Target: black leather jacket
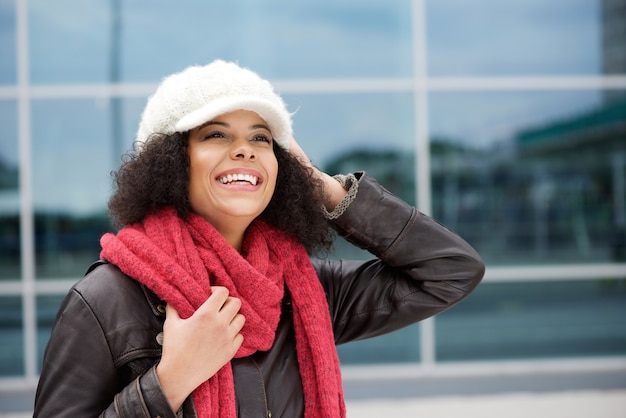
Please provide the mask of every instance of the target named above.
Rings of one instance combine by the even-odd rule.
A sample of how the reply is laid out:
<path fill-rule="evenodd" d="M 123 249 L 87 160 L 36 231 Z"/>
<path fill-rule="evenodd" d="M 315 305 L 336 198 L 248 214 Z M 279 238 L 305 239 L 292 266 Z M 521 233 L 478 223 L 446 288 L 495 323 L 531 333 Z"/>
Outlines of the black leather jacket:
<path fill-rule="evenodd" d="M 484 265 L 478 254 L 460 237 L 389 193 L 370 177 L 364 174 L 360 176 L 357 196 L 344 213 L 331 223 L 342 237 L 375 255 L 377 259 L 366 261 L 313 260 L 314 265 L 327 295 L 336 343 L 340 344 L 387 333 L 436 314 L 456 304 L 476 287 L 484 274 Z M 46 351 L 35 403 L 35 417 L 152 417 L 173 418 L 177 416 L 170 407 L 156 377 L 155 366 L 160 357 L 165 305 L 152 292 L 126 276 L 111 264 L 100 263 L 70 290 L 60 309 Z M 236 393 L 238 417 L 303 417 L 303 396 L 297 361 L 290 300 L 286 296 L 282 316 L 273 347 L 268 351 L 232 361 Z M 178 416 L 197 417 L 190 397 L 184 404 Z"/>

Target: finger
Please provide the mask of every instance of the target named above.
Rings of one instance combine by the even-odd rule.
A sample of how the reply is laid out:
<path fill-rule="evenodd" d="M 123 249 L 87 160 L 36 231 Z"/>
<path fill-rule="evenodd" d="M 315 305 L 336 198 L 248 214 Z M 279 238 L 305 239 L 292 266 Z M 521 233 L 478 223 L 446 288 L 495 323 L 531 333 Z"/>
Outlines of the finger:
<path fill-rule="evenodd" d="M 245 324 L 246 320 L 245 321 L 245 316 L 241 314 L 236 314 L 233 318 L 231 322 L 231 327 L 238 333 L 242 329 Z"/>
<path fill-rule="evenodd" d="M 226 287 L 218 286 L 211 286 L 212 294 L 207 299 L 198 309 L 198 311 L 206 310 L 210 310 L 219 311 L 227 300 L 229 296 L 229 292 Z"/>
<path fill-rule="evenodd" d="M 170 304 L 166 304 L 166 318 L 169 319 L 180 319 L 180 317 L 176 309 Z"/>
<path fill-rule="evenodd" d="M 227 323 L 231 323 L 240 312 L 241 306 L 242 306 L 241 301 L 237 298 L 232 298 L 227 301 L 219 313 L 225 316 L 224 317 Z"/>
<path fill-rule="evenodd" d="M 239 350 L 239 349 L 243 343 L 244 339 L 244 336 L 240 333 L 236 335 L 233 341 L 233 345 L 235 349 L 235 351 Z"/>
<path fill-rule="evenodd" d="M 211 291 L 213 295 L 223 296 L 225 299 L 229 294 L 229 289 L 223 286 L 211 286 Z"/>
<path fill-rule="evenodd" d="M 226 300 L 222 306 L 221 311 L 230 312 L 234 315 L 235 314 L 239 311 L 242 305 L 242 303 L 240 299 L 235 297 L 229 296 Z"/>

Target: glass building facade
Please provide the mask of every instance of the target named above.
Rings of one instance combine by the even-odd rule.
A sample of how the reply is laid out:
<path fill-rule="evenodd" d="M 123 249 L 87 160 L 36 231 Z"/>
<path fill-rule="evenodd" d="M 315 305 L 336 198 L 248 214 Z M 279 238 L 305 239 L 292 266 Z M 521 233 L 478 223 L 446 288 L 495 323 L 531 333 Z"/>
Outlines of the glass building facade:
<path fill-rule="evenodd" d="M 141 110 L 162 77 L 192 64 L 205 64 L 216 58 L 237 61 L 273 81 L 293 112 L 295 135 L 316 165 L 331 173 L 365 169 L 385 186 L 456 231 L 477 248 L 487 263 L 486 279 L 471 297 L 439 316 L 391 334 L 339 347 L 342 364 L 349 366 L 397 364 L 433 371 L 452 365 L 502 365 L 535 361 L 625 365 L 626 357 L 626 0 L 387 0 L 337 1 L 235 0 L 219 3 L 196 0 L 113 0 L 88 2 L 77 0 L 0 0 L 0 342 L 0 382 L 35 382 L 55 313 L 64 294 L 99 254 L 99 237 L 110 228 L 106 205 L 112 186 L 110 172 L 120 164 L 122 153 L 131 149 Z M 367 255 L 338 241 L 335 258 L 363 258 Z"/>

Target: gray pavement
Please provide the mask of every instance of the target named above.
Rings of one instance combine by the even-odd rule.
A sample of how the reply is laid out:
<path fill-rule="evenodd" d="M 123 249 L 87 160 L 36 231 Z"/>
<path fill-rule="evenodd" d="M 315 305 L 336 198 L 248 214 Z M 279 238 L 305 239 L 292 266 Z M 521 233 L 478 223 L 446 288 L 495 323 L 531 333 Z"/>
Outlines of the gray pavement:
<path fill-rule="evenodd" d="M 447 418 L 529 418 L 626 418 L 626 390 L 606 390 L 604 391 L 574 391 L 539 393 L 514 393 L 490 395 L 446 396 L 393 399 L 347 400 L 347 418 L 412 417 Z M 27 418 L 32 416 L 27 412 L 0 413 L 1 418 Z"/>
<path fill-rule="evenodd" d="M 345 379 L 344 387 L 349 418 L 364 418 L 385 416 L 396 417 L 426 416 L 430 418 L 443 417 L 478 417 L 485 418 L 498 417 L 569 418 L 626 418 L 626 370 L 616 371 L 527 374 L 473 377 L 441 377 L 366 379 Z M 23 418 L 32 416 L 32 404 L 35 390 L 5 390 L 0 391 L 0 418 Z"/>
<path fill-rule="evenodd" d="M 411 417 L 446 418 L 593 418 L 626 418 L 626 390 L 611 390 L 609 391 L 582 391 L 503 393 L 492 395 L 451 396 L 396 399 L 383 399 L 352 401 L 347 402 L 347 418 Z"/>

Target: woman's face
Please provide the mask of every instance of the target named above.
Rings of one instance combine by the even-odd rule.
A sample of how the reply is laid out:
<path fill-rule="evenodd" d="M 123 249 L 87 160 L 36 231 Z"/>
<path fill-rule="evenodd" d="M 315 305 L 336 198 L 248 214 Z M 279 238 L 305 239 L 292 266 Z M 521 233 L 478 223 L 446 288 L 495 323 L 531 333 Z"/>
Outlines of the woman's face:
<path fill-rule="evenodd" d="M 203 125 L 190 131 L 188 149 L 190 164 L 189 197 L 192 211 L 208 220 L 219 232 L 245 228 L 267 207 L 274 193 L 278 169 L 278 164 L 273 151 L 273 139 L 268 124 L 253 111 L 239 110 L 216 117 Z"/>

